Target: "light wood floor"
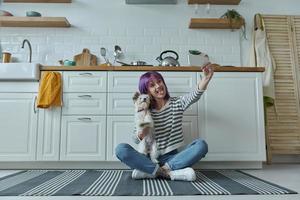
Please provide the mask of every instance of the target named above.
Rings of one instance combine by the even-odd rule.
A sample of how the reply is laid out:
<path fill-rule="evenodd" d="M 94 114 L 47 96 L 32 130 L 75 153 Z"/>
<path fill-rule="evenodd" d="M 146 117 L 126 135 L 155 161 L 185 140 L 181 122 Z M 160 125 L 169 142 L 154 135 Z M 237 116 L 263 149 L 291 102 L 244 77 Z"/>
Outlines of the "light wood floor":
<path fill-rule="evenodd" d="M 300 194 L 294 195 L 243 195 L 221 196 L 188 196 L 166 197 L 104 197 L 0 197 L 0 200 L 63 200 L 124 200 L 144 200 L 148 199 L 153 200 L 160 200 L 164 199 L 169 200 L 189 200 L 187 199 L 197 200 L 201 199 L 202 200 L 300 200 Z M 300 193 L 300 168 L 300 164 L 275 164 L 268 166 L 264 166 L 264 168 L 260 170 L 242 170 L 248 173 L 268 181 L 272 182 Z M 16 172 L 16 170 L 0 170 L 0 177 Z"/>

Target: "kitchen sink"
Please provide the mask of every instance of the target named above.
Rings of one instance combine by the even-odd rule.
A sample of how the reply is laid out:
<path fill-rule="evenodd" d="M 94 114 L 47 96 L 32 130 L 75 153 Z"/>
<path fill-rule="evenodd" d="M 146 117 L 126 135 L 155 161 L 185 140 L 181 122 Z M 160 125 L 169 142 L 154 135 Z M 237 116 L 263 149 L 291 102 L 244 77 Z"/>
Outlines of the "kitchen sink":
<path fill-rule="evenodd" d="M 36 63 L 0 63 L 0 81 L 15 81 L 13 80 L 19 81 L 17 80 L 24 81 L 36 81 L 40 79 L 40 64 Z"/>

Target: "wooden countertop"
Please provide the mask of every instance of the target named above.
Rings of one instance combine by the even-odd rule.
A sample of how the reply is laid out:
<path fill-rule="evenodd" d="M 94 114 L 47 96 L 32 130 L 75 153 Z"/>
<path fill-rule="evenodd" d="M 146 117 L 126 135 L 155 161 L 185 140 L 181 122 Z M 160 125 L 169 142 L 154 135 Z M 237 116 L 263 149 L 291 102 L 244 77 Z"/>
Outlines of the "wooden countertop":
<path fill-rule="evenodd" d="M 201 67 L 186 66 L 176 67 L 172 67 L 152 66 L 41 66 L 41 71 L 179 71 L 196 72 L 200 72 L 202 71 Z M 243 67 L 225 66 L 213 65 L 214 67 L 215 72 L 264 72 L 265 68 L 263 67 Z"/>

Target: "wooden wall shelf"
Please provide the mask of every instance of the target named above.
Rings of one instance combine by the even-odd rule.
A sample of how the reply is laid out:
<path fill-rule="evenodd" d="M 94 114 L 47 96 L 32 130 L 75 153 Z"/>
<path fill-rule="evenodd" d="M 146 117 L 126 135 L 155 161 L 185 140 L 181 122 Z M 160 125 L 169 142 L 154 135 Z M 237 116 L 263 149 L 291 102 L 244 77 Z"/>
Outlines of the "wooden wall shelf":
<path fill-rule="evenodd" d="M 69 27 L 71 26 L 67 19 L 64 17 L 20 17 L 7 16 L 3 17 L 0 17 L 0 27 Z"/>
<path fill-rule="evenodd" d="M 188 4 L 205 4 L 209 3 L 210 4 L 225 5 L 237 5 L 239 4 L 241 0 L 188 0 Z"/>
<path fill-rule="evenodd" d="M 192 29 L 239 29 L 244 25 L 244 21 L 239 21 L 237 22 L 233 21 L 231 25 L 228 19 L 216 18 L 192 18 L 190 22 L 189 28 Z"/>
<path fill-rule="evenodd" d="M 73 1 L 71 0 L 3 0 L 3 2 L 8 3 L 70 3 Z"/>

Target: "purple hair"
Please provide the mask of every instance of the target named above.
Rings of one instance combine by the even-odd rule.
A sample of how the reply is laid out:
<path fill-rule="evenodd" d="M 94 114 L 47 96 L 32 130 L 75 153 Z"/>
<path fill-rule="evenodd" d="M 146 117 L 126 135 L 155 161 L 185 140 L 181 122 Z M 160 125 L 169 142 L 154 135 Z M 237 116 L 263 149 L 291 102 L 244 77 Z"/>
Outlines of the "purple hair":
<path fill-rule="evenodd" d="M 164 99 L 167 100 L 170 98 L 170 97 L 167 86 L 166 85 L 163 76 L 159 73 L 155 71 L 150 71 L 148 72 L 147 72 L 142 75 L 141 76 L 139 82 L 139 90 L 141 94 L 148 94 L 148 87 L 149 81 L 153 79 L 153 78 L 158 80 L 162 80 L 166 88 L 166 95 Z M 153 103 L 155 103 L 154 101 Z"/>

